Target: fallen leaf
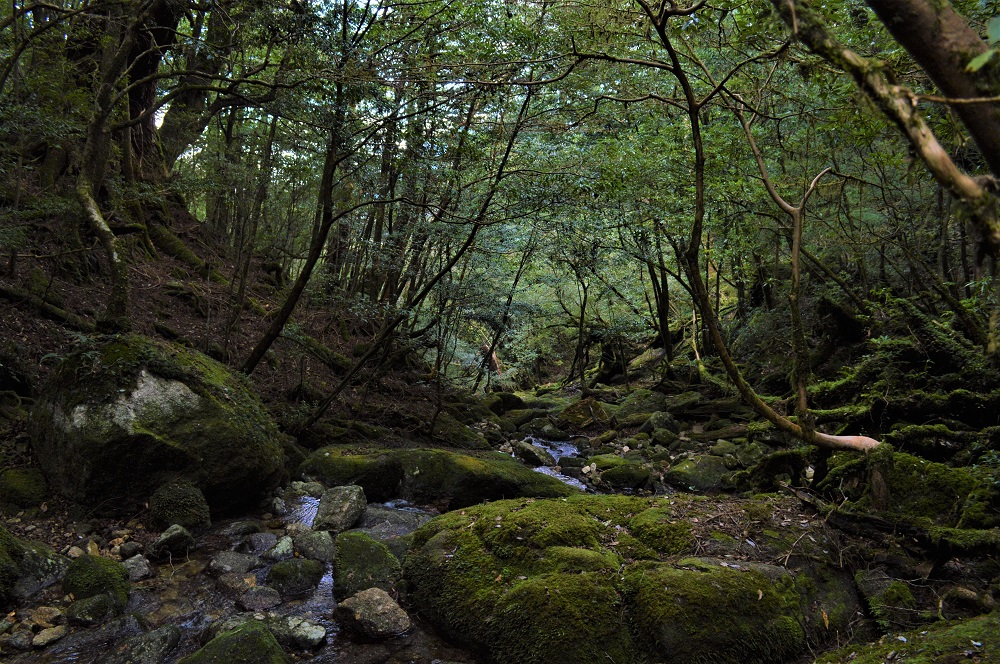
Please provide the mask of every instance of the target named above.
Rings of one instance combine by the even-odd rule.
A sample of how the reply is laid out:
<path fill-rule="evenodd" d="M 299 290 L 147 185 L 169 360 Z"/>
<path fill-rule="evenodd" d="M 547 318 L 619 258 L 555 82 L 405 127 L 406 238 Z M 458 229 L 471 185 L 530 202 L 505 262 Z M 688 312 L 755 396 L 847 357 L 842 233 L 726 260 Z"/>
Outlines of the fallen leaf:
<path fill-rule="evenodd" d="M 824 625 L 826 629 L 829 629 L 829 620 L 827 612 L 824 610 L 822 610 L 822 614 Z"/>
<path fill-rule="evenodd" d="M 758 590 L 758 599 L 759 601 L 762 600 L 763 596 L 763 591 L 759 589 Z"/>

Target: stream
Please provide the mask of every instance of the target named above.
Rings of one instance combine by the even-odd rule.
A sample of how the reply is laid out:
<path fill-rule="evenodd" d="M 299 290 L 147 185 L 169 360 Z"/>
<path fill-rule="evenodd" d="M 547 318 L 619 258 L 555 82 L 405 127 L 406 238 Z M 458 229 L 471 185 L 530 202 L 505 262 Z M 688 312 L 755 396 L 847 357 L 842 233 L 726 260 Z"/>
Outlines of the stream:
<path fill-rule="evenodd" d="M 198 540 L 198 546 L 184 559 L 158 565 L 152 578 L 133 583 L 125 614 L 97 627 L 72 629 L 70 634 L 42 650 L 28 651 L 11 658 L 12 664 L 95 664 L 106 661 L 109 653 L 125 639 L 169 625 L 179 628 L 180 640 L 164 660 L 172 662 L 192 653 L 203 645 L 213 624 L 243 613 L 233 599 L 221 592 L 207 568 L 213 557 L 224 551 L 262 552 L 261 543 L 308 528 L 316 515 L 320 499 L 310 496 L 296 496 L 285 501 L 286 510 L 280 521 L 267 520 L 261 536 L 233 535 L 244 531 L 244 525 L 265 520 L 239 519 L 220 522 Z M 252 612 L 257 619 L 291 617 L 325 629 L 325 640 L 313 650 L 290 649 L 300 659 L 316 663 L 371 664 L 382 662 L 477 662 L 476 658 L 468 652 L 449 645 L 412 614 L 413 627 L 402 636 L 377 642 L 366 642 L 341 629 L 332 617 L 334 608 L 332 564 L 326 563 L 326 572 L 316 589 L 304 598 L 284 601 L 269 611 Z M 436 514 L 397 499 L 386 504 L 370 504 L 358 529 L 381 541 L 408 534 Z M 35 600 L 50 605 L 60 605 L 62 591 L 57 584 Z M 253 571 L 258 585 L 264 585 L 270 567 L 275 561 L 266 560 L 266 566 Z"/>
<path fill-rule="evenodd" d="M 560 460 L 564 458 L 576 458 L 580 453 L 576 444 L 570 441 L 553 441 L 531 436 L 526 436 L 524 441 L 548 451 L 556 461 L 557 466 L 553 467 L 544 465 L 535 467 L 534 471 L 551 476 L 569 485 L 582 491 L 593 491 L 579 480 L 564 474 L 558 470 Z"/>

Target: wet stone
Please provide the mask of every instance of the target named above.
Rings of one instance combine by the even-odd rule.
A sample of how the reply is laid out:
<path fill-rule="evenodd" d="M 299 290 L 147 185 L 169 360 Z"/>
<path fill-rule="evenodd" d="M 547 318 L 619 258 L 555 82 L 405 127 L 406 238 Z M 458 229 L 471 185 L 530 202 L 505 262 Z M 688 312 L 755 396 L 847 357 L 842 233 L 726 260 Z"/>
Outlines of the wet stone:
<path fill-rule="evenodd" d="M 389 594 L 378 588 L 370 588 L 356 594 L 340 603 L 334 613 L 335 617 L 347 628 L 374 639 L 381 639 L 399 635 L 410 628 L 411 622 L 407 614 L 392 598 Z"/>
<path fill-rule="evenodd" d="M 65 636 L 67 632 L 67 628 L 63 625 L 53 627 L 44 629 L 33 636 L 32 643 L 33 648 L 43 648 Z"/>
<path fill-rule="evenodd" d="M 129 637 L 116 646 L 106 659 L 102 659 L 102 664 L 159 664 L 173 660 L 168 657 L 180 640 L 181 633 L 177 626 L 168 625 L 147 633 Z"/>
<path fill-rule="evenodd" d="M 244 574 L 249 571 L 263 566 L 263 561 L 258 557 L 254 555 L 230 551 L 224 551 L 214 556 L 208 566 L 208 572 L 214 576 L 220 576 L 229 573 Z"/>
<path fill-rule="evenodd" d="M 139 542 L 130 541 L 122 544 L 119 548 L 119 556 L 123 561 L 133 557 L 142 552 L 143 547 Z"/>
<path fill-rule="evenodd" d="M 316 516 L 312 525 L 315 530 L 328 530 L 335 534 L 353 527 L 364 515 L 367 503 L 363 489 L 359 486 L 352 485 L 331 488 L 321 496 Z"/>
<path fill-rule="evenodd" d="M 265 586 L 256 586 L 241 595 L 237 603 L 242 609 L 250 611 L 263 611 L 272 608 L 281 604 L 281 597 L 279 592 L 272 588 Z"/>
<path fill-rule="evenodd" d="M 258 521 L 254 519 L 246 519 L 244 520 L 237 520 L 223 526 L 216 531 L 220 535 L 233 538 L 244 537 L 256 533 L 260 533 L 262 529 L 262 524 Z"/>
<path fill-rule="evenodd" d="M 218 577 L 216 584 L 217 588 L 225 595 L 234 599 L 241 596 L 255 586 L 256 580 L 255 575 L 250 574 L 225 573 Z"/>
<path fill-rule="evenodd" d="M 335 547 L 333 538 L 328 531 L 308 531 L 299 534 L 294 537 L 294 542 L 295 548 L 303 557 L 322 562 L 332 562 L 334 558 Z"/>
<path fill-rule="evenodd" d="M 178 524 L 174 524 L 164 531 L 156 541 L 151 545 L 150 550 L 151 555 L 157 558 L 165 558 L 171 556 L 183 556 L 195 547 L 196 543 L 194 538 L 188 530 Z"/>
<path fill-rule="evenodd" d="M 113 617 L 117 611 L 112 599 L 107 595 L 101 594 L 75 601 L 68 608 L 66 613 L 69 623 L 80 626 L 90 626 L 102 623 Z"/>
<path fill-rule="evenodd" d="M 141 555 L 135 555 L 123 561 L 123 564 L 128 572 L 130 581 L 135 582 L 152 576 L 152 570 L 148 559 Z"/>
<path fill-rule="evenodd" d="M 34 633 L 26 626 L 14 629 L 8 642 L 9 647 L 19 650 L 27 650 L 31 648 L 34 637 Z"/>
<path fill-rule="evenodd" d="M 294 495 L 305 495 L 316 498 L 320 498 L 326 490 L 324 486 L 318 482 L 313 482 L 293 481 L 289 486 Z"/>
<path fill-rule="evenodd" d="M 278 540 L 277 534 L 268 532 L 258 532 L 250 535 L 247 539 L 245 550 L 258 555 L 274 547 Z"/>
<path fill-rule="evenodd" d="M 322 644 L 326 636 L 326 629 L 322 626 L 297 616 L 286 616 L 269 619 L 267 623 L 268 628 L 280 644 L 297 649 L 309 650 L 317 647 Z"/>
<path fill-rule="evenodd" d="M 294 546 L 292 537 L 284 536 L 277 541 L 274 546 L 267 550 L 263 555 L 264 558 L 277 561 L 285 560 L 293 557 L 294 553 Z"/>

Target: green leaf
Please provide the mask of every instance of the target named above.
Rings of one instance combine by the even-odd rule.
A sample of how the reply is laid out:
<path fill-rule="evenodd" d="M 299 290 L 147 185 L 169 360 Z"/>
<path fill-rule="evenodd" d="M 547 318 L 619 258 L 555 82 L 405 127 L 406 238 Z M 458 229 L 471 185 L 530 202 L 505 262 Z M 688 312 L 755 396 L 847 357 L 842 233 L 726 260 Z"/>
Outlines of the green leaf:
<path fill-rule="evenodd" d="M 989 62 L 997 52 L 995 49 L 990 49 L 973 59 L 966 67 L 966 71 L 971 73 L 979 70 Z"/>
<path fill-rule="evenodd" d="M 992 45 L 1000 41 L 1000 15 L 992 19 L 988 25 L 987 31 L 989 43 Z"/>

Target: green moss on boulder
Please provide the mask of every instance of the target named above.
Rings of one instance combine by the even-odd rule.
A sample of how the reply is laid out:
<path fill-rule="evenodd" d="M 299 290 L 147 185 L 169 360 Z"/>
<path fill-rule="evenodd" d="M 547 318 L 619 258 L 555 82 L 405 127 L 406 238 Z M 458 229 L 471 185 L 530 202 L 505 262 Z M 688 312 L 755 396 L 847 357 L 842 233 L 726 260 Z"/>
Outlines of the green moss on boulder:
<path fill-rule="evenodd" d="M 83 555 L 72 562 L 66 571 L 62 584 L 65 592 L 72 595 L 78 600 L 100 595 L 107 595 L 112 601 L 117 611 L 123 610 L 127 602 L 130 586 L 128 572 L 122 563 L 99 556 Z"/>
<path fill-rule="evenodd" d="M 288 664 L 291 660 L 283 651 L 275 638 L 264 623 L 255 620 L 247 622 L 235 629 L 221 633 L 196 652 L 179 660 L 179 664 Z"/>
<path fill-rule="evenodd" d="M 211 525 L 210 510 L 203 494 L 198 488 L 187 482 L 179 482 L 165 485 L 156 490 L 150 499 L 150 513 L 153 527 L 163 530 L 176 523 L 195 534 L 208 530 Z"/>
<path fill-rule="evenodd" d="M 0 508 L 22 509 L 36 507 L 44 501 L 46 493 L 46 486 L 44 476 L 39 469 L 31 468 L 9 468 L 0 472 Z"/>
<path fill-rule="evenodd" d="M 14 586 L 21 572 L 20 563 L 25 553 L 25 546 L 5 528 L 0 524 L 0 608 L 6 608 L 14 599 Z"/>
<path fill-rule="evenodd" d="M 52 488 L 70 499 L 108 512 L 134 513 L 155 488 L 175 479 L 186 479 L 202 490 L 213 510 L 228 511 L 251 504 L 280 479 L 284 458 L 278 429 L 244 379 L 214 360 L 189 349 L 135 335 L 112 337 L 72 354 L 52 373 L 32 411 L 29 425 L 34 451 Z"/>
<path fill-rule="evenodd" d="M 375 540 L 365 533 L 358 531 L 348 531 L 337 536 L 334 563 L 334 596 L 338 601 L 370 588 L 379 588 L 389 593 L 394 593 L 401 576 L 401 564 L 384 543 Z"/>
<path fill-rule="evenodd" d="M 370 501 L 379 502 L 398 497 L 424 504 L 433 504 L 444 509 L 454 509 L 490 500 L 522 496 L 554 497 L 570 495 L 576 491 L 554 478 L 531 471 L 508 456 L 498 453 L 486 453 L 474 456 L 438 450 L 390 450 L 367 454 L 352 454 L 336 447 L 328 447 L 315 451 L 300 467 L 297 474 L 301 477 L 320 481 L 329 486 L 356 484 L 362 487 Z"/>
<path fill-rule="evenodd" d="M 835 612 L 814 590 L 820 584 L 764 562 L 733 563 L 714 559 L 676 559 L 697 547 L 693 524 L 719 512 L 713 502 L 677 495 L 664 499 L 617 496 L 577 495 L 562 499 L 500 501 L 443 514 L 416 531 L 403 567 L 409 602 L 448 636 L 486 653 L 489 661 L 578 663 L 698 661 L 715 662 L 784 662 L 804 652 L 809 638 L 823 639 L 822 628 L 808 632 L 812 612 Z M 773 559 L 774 550 L 754 551 L 767 560 Z M 816 553 L 822 556 L 823 537 L 817 537 Z M 709 537 L 703 532 L 698 540 L 704 548 Z"/>
<path fill-rule="evenodd" d="M 304 596 L 317 587 L 325 572 L 325 566 L 320 561 L 301 558 L 295 558 L 275 563 L 268 572 L 267 580 L 269 585 L 279 591 L 284 599 Z"/>

